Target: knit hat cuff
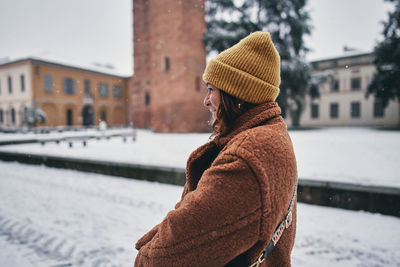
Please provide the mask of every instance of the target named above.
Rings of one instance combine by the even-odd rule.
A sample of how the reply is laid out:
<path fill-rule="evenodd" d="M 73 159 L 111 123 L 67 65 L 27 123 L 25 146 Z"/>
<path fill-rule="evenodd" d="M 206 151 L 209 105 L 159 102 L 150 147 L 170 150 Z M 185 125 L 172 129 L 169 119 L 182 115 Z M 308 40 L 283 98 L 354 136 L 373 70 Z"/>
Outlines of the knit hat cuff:
<path fill-rule="evenodd" d="M 207 66 L 202 78 L 207 83 L 209 83 L 215 86 L 221 90 L 237 98 L 253 104 L 258 104 L 276 100 L 280 90 L 279 87 L 275 86 L 236 68 L 234 68 L 218 60 L 214 59 L 207 64 Z M 250 87 L 252 91 L 245 90 Z"/>

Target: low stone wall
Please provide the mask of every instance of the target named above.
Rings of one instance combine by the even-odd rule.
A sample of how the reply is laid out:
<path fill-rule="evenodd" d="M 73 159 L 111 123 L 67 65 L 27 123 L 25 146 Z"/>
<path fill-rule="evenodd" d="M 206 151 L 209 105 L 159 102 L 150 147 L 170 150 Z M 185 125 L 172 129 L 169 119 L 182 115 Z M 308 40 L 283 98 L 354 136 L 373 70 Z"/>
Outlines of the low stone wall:
<path fill-rule="evenodd" d="M 132 164 L 104 161 L 97 160 L 68 158 L 55 156 L 38 155 L 13 152 L 6 152 L 0 151 L 0 160 L 7 161 L 15 161 L 28 164 L 45 165 L 51 167 L 77 170 L 86 172 L 90 172 L 136 179 L 152 181 L 177 185 L 184 185 L 185 181 L 185 170 L 183 169 L 163 167 Z"/>
<path fill-rule="evenodd" d="M 334 182 L 327 182 L 304 179 L 300 179 L 298 187 L 298 201 L 300 202 L 354 210 L 362 210 L 400 217 L 400 188 L 396 188 L 377 186 L 368 186 L 351 184 Z"/>
<path fill-rule="evenodd" d="M 362 210 L 400 217 L 400 188 L 396 188 L 373 186 L 366 186 L 343 183 L 318 181 L 306 179 L 299 179 L 298 188 L 298 201 L 306 203 L 355 210 Z M 0 160 L 7 161 L 16 161 L 28 164 L 42 164 L 51 167 L 80 170 L 79 171 L 99 173 L 103 174 L 142 180 L 154 181 L 182 186 L 185 182 L 185 169 L 142 165 L 83 159 L 76 159 L 51 156 L 23 154 L 24 153 L 6 152 L 0 151 Z"/>
<path fill-rule="evenodd" d="M 24 144 L 35 143 L 39 141 L 36 139 L 24 139 L 22 140 L 12 140 L 0 141 L 0 146 L 7 145 Z"/>

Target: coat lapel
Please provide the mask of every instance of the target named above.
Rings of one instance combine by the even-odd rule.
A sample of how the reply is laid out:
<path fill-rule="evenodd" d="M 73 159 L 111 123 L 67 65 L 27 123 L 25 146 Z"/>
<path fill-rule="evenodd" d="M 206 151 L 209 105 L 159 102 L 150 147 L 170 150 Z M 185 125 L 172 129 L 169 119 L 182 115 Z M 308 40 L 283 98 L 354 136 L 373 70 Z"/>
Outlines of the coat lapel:
<path fill-rule="evenodd" d="M 232 130 L 227 136 L 217 137 L 195 150 L 190 156 L 187 162 L 186 173 L 186 182 L 183 196 L 189 192 L 195 190 L 200 179 L 204 171 L 211 166 L 211 164 L 215 159 L 219 153 L 232 138 L 241 132 L 254 127 L 264 124 L 268 121 L 280 115 L 281 114 L 281 110 L 276 102 L 264 103 L 253 108 L 238 118 L 233 125 Z"/>
<path fill-rule="evenodd" d="M 213 139 L 212 140 L 195 150 L 190 156 L 187 162 L 186 173 L 186 183 L 185 187 L 187 187 L 185 191 L 191 191 L 195 190 L 200 179 L 203 173 L 211 164 L 217 156 L 220 151 Z"/>

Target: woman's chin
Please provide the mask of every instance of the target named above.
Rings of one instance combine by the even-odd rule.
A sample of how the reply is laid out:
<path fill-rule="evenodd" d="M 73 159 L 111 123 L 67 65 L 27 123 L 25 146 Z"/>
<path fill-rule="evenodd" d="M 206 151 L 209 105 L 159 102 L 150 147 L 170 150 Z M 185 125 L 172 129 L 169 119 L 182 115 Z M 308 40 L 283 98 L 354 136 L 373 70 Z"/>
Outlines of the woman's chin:
<path fill-rule="evenodd" d="M 210 111 L 210 118 L 208 122 L 208 123 L 211 127 L 214 123 L 216 119 L 215 112 Z"/>

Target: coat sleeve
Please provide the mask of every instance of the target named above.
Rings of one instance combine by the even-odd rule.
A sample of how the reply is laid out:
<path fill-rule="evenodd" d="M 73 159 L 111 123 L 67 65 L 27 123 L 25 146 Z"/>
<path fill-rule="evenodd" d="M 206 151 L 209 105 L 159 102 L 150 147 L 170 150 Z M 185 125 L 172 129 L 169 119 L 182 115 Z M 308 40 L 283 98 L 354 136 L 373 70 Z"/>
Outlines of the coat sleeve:
<path fill-rule="evenodd" d="M 137 241 L 135 246 L 138 250 L 143 246 L 146 244 L 154 237 L 158 230 L 159 225 L 156 225 L 148 232 L 142 237 Z"/>
<path fill-rule="evenodd" d="M 158 225 L 157 230 L 153 238 L 140 248 L 134 266 L 222 266 L 250 248 L 257 242 L 260 232 L 261 210 L 260 190 L 258 181 L 245 161 L 235 155 L 223 155 L 222 157 L 218 157 L 211 167 L 204 172 L 196 189 L 185 196 L 178 207 L 174 210 L 169 212 L 163 221 Z"/>
<path fill-rule="evenodd" d="M 141 250 L 139 249 L 146 244 L 154 237 L 158 230 L 159 225 L 156 225 L 144 235 L 136 242 L 135 247 L 137 250 Z M 183 198 L 183 197 L 186 193 L 188 189 L 186 183 L 182 194 L 182 200 Z M 175 205 L 175 209 L 179 208 L 180 204 L 181 206 L 181 201 L 180 201 Z"/>

